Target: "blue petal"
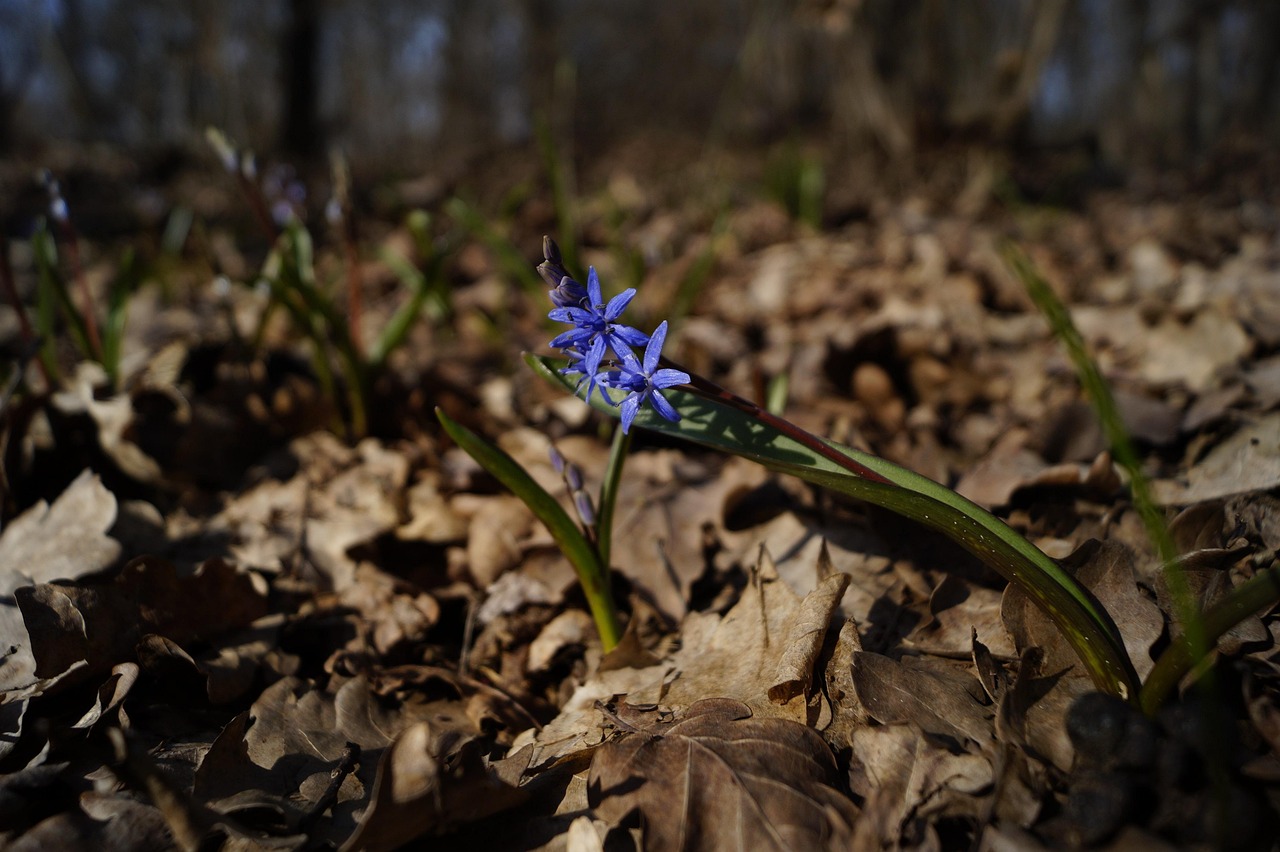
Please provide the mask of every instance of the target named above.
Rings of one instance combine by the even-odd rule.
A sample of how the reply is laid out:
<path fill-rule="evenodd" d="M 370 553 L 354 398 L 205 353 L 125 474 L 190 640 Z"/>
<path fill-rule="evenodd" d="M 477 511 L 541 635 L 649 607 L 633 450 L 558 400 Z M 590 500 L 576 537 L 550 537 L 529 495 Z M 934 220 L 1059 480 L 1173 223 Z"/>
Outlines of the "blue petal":
<path fill-rule="evenodd" d="M 603 300 L 600 281 L 598 276 L 594 267 L 590 267 L 588 277 L 587 290 L 591 306 L 602 305 Z"/>
<path fill-rule="evenodd" d="M 604 312 L 605 319 L 609 322 L 613 322 L 619 317 L 636 294 L 635 288 L 628 288 L 610 300 Z"/>
<path fill-rule="evenodd" d="M 566 306 L 557 308 L 548 313 L 548 317 L 554 321 L 569 323 L 580 325 L 585 321 L 591 319 L 592 315 L 589 312 L 577 307 Z"/>
<path fill-rule="evenodd" d="M 676 422 L 682 419 L 679 413 L 661 393 L 655 390 L 651 393 L 649 398 L 653 407 L 661 416 L 670 421 Z"/>
<path fill-rule="evenodd" d="M 640 400 L 638 395 L 633 394 L 625 399 L 621 404 L 621 418 L 623 433 L 627 434 L 631 424 L 637 414 L 640 404 Z"/>
<path fill-rule="evenodd" d="M 652 375 L 657 367 L 667 332 L 668 322 L 664 319 L 654 331 L 645 349 L 643 366 L 645 375 Z"/>
<path fill-rule="evenodd" d="M 575 328 L 566 331 L 559 335 L 550 342 L 549 346 L 552 348 L 558 348 L 577 347 L 589 340 L 593 333 L 588 329 Z"/>
<path fill-rule="evenodd" d="M 638 330 L 629 326 L 614 324 L 612 328 L 611 334 L 622 340 L 629 346 L 641 347 L 645 347 L 650 340 L 649 336 Z"/>
<path fill-rule="evenodd" d="M 655 388 L 667 388 L 682 384 L 686 384 L 691 381 L 691 377 L 686 372 L 668 368 L 664 368 L 655 372 L 650 381 Z"/>
<path fill-rule="evenodd" d="M 601 362 L 604 356 L 606 347 L 604 339 L 598 336 L 590 342 L 590 346 L 584 354 L 583 363 L 587 371 L 594 375 L 599 370 Z"/>

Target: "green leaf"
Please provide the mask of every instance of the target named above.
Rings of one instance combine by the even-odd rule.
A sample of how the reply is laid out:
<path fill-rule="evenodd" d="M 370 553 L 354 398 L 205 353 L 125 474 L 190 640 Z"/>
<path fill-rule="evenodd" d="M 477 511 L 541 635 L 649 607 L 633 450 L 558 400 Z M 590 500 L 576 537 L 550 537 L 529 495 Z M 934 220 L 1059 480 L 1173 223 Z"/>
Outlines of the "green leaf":
<path fill-rule="evenodd" d="M 103 346 L 102 363 L 113 387 L 118 386 L 120 361 L 127 315 L 129 299 L 138 287 L 141 273 L 140 266 L 133 251 L 130 247 L 125 252 L 110 290 L 106 320 L 103 332 Z"/>
<path fill-rule="evenodd" d="M 887 480 L 881 483 L 851 472 L 776 428 L 720 402 L 675 389 L 663 391 L 682 416 L 682 421 L 671 423 L 645 407 L 636 416 L 635 425 L 750 459 L 774 471 L 786 473 L 890 510 L 944 533 L 1014 584 L 1047 613 L 1071 643 L 1098 687 L 1132 701 L 1137 699 L 1138 681 L 1117 630 L 1100 605 L 1069 573 L 993 515 L 958 494 L 918 474 L 871 455 L 828 442 L 823 442 L 858 465 Z M 536 373 L 573 393 L 575 383 L 558 374 L 549 359 L 525 356 Z M 616 418 L 618 410 L 592 395 L 591 406 Z"/>
<path fill-rule="evenodd" d="M 621 635 L 607 574 L 599 556 L 573 520 L 554 498 L 534 480 L 522 466 L 506 453 L 480 436 L 448 417 L 441 409 L 437 408 L 436 415 L 448 435 L 479 464 L 526 504 L 548 529 L 562 551 L 573 565 L 581 583 L 606 652 L 616 646 Z"/>

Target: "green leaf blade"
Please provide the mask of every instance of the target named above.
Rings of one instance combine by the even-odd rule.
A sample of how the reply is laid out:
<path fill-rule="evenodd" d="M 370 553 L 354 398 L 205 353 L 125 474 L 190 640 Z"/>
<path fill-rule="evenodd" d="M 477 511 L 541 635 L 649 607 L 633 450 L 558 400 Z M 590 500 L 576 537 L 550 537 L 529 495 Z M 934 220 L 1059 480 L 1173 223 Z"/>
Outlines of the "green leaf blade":
<path fill-rule="evenodd" d="M 441 409 L 437 408 L 436 415 L 448 435 L 480 465 L 527 505 L 549 531 L 559 547 L 573 565 L 584 590 L 606 652 L 616 646 L 621 636 L 607 575 L 597 553 L 568 514 L 552 496 L 536 482 L 518 462 L 499 448 L 447 416 Z"/>

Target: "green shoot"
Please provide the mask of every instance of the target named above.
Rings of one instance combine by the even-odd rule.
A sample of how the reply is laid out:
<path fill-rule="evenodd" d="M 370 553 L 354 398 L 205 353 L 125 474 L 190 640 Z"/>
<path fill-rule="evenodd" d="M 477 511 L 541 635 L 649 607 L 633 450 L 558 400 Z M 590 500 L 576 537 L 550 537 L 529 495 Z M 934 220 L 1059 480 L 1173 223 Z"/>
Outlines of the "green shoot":
<path fill-rule="evenodd" d="M 450 418 L 437 407 L 436 414 L 443 427 L 452 440 L 500 482 L 522 500 L 547 528 L 558 545 L 575 569 L 606 652 L 617 646 L 622 636 L 608 575 L 607 564 L 579 527 L 555 499 L 533 479 L 521 465 L 499 448 Z"/>

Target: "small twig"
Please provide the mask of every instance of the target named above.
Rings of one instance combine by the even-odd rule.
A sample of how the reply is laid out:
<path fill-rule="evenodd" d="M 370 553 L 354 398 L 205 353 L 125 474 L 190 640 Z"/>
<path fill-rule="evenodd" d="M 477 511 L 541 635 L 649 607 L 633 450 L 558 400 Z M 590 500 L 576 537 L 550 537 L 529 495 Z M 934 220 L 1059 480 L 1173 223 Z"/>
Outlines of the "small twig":
<path fill-rule="evenodd" d="M 366 355 L 361 329 L 363 312 L 362 299 L 363 282 L 360 274 L 356 224 L 351 196 L 351 177 L 347 162 L 340 152 L 335 151 L 331 156 L 334 190 L 334 194 L 327 212 L 331 224 L 337 231 L 343 247 L 348 296 L 348 335 L 354 350 L 362 356 Z"/>
<path fill-rule="evenodd" d="M 474 639 L 475 624 L 479 605 L 476 595 L 470 595 L 467 600 L 467 609 L 462 642 L 459 658 L 459 666 L 458 671 L 461 676 L 469 676 L 470 653 Z"/>
<path fill-rule="evenodd" d="M 309 834 L 317 821 L 336 803 L 341 787 L 345 781 L 361 764 L 362 751 L 359 745 L 348 740 L 338 763 L 330 772 L 331 781 L 319 798 L 300 821 L 298 827 L 300 833 Z"/>
<path fill-rule="evenodd" d="M 9 248 L 7 238 L 0 234 L 0 285 L 17 317 L 24 346 L 38 352 L 40 341 L 33 327 L 26 309 L 19 296 L 9 258 Z M 47 388 L 51 392 L 54 386 L 44 361 L 37 358 L 36 363 Z M 17 371 L 20 376 L 25 369 L 25 362 L 23 370 Z"/>

